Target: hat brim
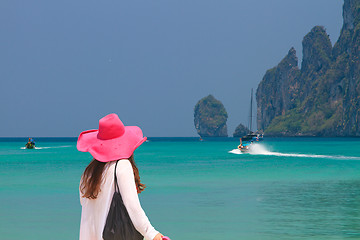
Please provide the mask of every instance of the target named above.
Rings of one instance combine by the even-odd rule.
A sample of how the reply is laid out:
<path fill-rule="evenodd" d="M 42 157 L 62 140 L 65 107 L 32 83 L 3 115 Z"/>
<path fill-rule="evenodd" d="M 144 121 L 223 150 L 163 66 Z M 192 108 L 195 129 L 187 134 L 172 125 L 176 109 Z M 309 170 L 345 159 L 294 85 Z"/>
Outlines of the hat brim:
<path fill-rule="evenodd" d="M 84 152 L 88 152 L 97 160 L 103 162 L 107 162 L 116 160 L 121 159 L 128 159 L 132 155 L 136 148 L 140 146 L 147 138 L 142 136 L 143 134 L 140 128 L 136 126 L 126 126 L 124 134 L 120 137 L 106 140 L 98 139 L 98 129 L 85 131 L 80 134 L 77 143 L 77 150 Z"/>

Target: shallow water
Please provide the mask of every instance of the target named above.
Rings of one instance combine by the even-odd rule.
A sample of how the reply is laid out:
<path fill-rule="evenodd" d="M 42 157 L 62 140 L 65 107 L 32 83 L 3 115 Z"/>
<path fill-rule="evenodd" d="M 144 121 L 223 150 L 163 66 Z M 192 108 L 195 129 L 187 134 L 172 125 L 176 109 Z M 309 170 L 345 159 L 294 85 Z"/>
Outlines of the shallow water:
<path fill-rule="evenodd" d="M 241 154 L 236 149 L 239 141 L 226 139 L 198 141 L 194 138 L 151 138 L 136 151 L 135 158 L 139 167 L 142 180 L 148 187 L 140 196 L 143 207 L 155 228 L 174 239 L 199 239 L 208 240 L 221 238 L 238 239 L 360 239 L 360 139 L 342 138 L 268 138 L 258 146 L 249 154 Z M 37 149 L 31 150 L 22 149 L 24 142 L 4 138 L 0 143 L 0 239 L 16 240 L 77 239 L 78 235 L 81 209 L 79 202 L 78 185 L 81 173 L 92 158 L 89 154 L 77 152 L 74 139 L 37 139 Z"/>

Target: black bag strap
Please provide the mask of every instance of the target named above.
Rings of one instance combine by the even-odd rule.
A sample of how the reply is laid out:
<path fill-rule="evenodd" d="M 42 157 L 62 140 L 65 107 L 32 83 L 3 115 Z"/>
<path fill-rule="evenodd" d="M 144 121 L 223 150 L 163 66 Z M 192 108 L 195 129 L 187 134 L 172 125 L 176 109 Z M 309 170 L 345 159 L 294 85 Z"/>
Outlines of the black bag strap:
<path fill-rule="evenodd" d="M 120 193 L 119 187 L 117 181 L 117 174 L 116 170 L 117 166 L 119 160 L 118 159 L 115 165 L 114 174 L 114 182 L 115 192 L 119 192 Z"/>

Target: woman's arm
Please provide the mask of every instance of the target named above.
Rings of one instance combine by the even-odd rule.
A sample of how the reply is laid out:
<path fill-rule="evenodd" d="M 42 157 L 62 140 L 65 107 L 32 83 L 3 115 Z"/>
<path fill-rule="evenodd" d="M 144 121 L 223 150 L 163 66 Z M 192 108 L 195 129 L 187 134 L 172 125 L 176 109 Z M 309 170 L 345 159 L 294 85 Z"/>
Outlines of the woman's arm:
<path fill-rule="evenodd" d="M 118 183 L 121 195 L 125 206 L 128 212 L 134 226 L 145 238 L 149 240 L 153 240 L 154 238 L 159 239 L 159 232 L 154 229 L 142 208 L 140 204 L 137 192 L 135 183 L 133 170 L 130 162 L 126 159 L 118 161 L 117 171 L 117 175 Z"/>

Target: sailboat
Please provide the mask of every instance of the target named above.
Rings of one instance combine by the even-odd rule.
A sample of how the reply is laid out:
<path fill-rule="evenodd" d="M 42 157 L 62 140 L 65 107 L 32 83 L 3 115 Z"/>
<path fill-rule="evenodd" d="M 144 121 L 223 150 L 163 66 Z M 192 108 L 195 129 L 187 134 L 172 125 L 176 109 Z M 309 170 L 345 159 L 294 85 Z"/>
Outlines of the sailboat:
<path fill-rule="evenodd" d="M 240 139 L 240 144 L 238 147 L 238 149 L 242 152 L 249 152 L 253 143 L 256 142 L 262 141 L 263 139 L 263 134 L 261 134 L 257 132 L 253 132 L 252 129 L 252 122 L 253 112 L 252 114 L 253 106 L 253 89 L 251 89 L 251 98 L 250 107 L 249 126 L 249 133 L 241 138 Z"/>

